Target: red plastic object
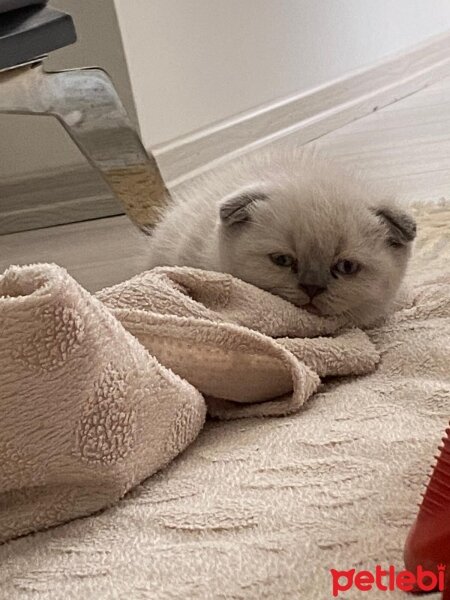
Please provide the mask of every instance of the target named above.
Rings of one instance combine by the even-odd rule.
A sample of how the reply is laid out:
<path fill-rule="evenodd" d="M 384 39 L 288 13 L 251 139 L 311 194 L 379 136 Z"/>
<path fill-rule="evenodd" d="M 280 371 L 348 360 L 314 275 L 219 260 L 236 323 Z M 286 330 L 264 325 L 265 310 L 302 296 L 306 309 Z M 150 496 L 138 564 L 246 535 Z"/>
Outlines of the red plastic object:
<path fill-rule="evenodd" d="M 443 444 L 439 447 L 440 453 L 436 458 L 437 462 L 432 473 L 422 500 L 416 520 L 409 533 L 405 546 L 404 554 L 406 570 L 415 572 L 419 565 L 424 569 L 433 572 L 437 577 L 445 569 L 445 590 L 443 594 L 443 600 L 450 600 L 450 436 L 450 428 L 446 428 L 446 436 L 442 440 Z M 424 593 L 423 590 L 417 589 L 413 591 Z"/>

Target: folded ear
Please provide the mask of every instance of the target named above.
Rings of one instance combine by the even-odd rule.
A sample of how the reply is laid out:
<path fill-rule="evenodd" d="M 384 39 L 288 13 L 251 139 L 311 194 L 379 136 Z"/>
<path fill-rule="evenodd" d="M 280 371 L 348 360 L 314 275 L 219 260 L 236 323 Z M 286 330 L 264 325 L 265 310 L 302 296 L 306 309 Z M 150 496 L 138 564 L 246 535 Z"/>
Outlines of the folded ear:
<path fill-rule="evenodd" d="M 256 188 L 247 188 L 229 195 L 220 202 L 219 212 L 221 221 L 227 226 L 231 226 L 238 223 L 244 223 L 250 220 L 252 209 L 257 202 L 267 200 L 268 196 L 265 192 Z"/>
<path fill-rule="evenodd" d="M 417 229 L 415 219 L 406 212 L 397 208 L 388 207 L 384 208 L 379 208 L 375 210 L 375 214 L 388 226 L 388 241 L 390 245 L 394 247 L 405 246 L 415 239 Z"/>

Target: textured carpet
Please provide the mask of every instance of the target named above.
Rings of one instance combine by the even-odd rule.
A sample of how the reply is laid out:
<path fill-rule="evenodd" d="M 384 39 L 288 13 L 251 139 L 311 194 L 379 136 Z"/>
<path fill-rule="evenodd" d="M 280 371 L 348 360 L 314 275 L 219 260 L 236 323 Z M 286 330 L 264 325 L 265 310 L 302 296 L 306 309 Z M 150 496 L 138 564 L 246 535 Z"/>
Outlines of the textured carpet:
<path fill-rule="evenodd" d="M 367 332 L 382 356 L 376 373 L 351 380 L 326 383 L 301 411 L 290 417 L 208 423 L 196 442 L 161 473 L 146 481 L 112 509 L 49 531 L 15 540 L 0 547 L 0 597 L 11 599 L 209 599 L 282 599 L 329 600 L 332 596 L 329 569 L 373 569 L 375 565 L 402 567 L 402 547 L 413 517 L 427 471 L 450 413 L 450 284 L 450 210 L 444 206 L 418 209 L 419 237 L 409 280 L 414 286 L 439 277 L 443 283 L 421 286 L 408 307 L 394 315 L 383 327 Z M 404 592 L 348 592 L 340 598 L 404 598 Z"/>

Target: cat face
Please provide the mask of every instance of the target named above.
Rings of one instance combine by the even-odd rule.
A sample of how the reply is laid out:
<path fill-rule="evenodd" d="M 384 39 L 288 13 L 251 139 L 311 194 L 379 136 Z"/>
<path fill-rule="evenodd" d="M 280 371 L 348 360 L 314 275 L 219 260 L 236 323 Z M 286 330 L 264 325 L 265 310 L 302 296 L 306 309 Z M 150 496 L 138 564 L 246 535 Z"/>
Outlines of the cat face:
<path fill-rule="evenodd" d="M 345 315 L 356 324 L 366 324 L 386 312 L 398 289 L 405 271 L 416 230 L 415 222 L 408 214 L 391 203 L 381 203 L 364 192 L 363 187 L 335 179 L 331 181 L 297 184 L 291 182 L 255 185 L 228 196 L 220 204 L 219 249 L 223 270 L 256 286 L 271 292 L 313 313 L 324 316 Z"/>

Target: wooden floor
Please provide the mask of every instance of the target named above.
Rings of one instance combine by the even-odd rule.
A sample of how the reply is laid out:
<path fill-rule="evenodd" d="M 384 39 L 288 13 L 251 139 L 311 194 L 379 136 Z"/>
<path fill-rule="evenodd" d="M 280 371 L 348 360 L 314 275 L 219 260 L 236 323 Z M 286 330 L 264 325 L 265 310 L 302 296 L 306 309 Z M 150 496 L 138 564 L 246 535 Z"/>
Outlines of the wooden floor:
<path fill-rule="evenodd" d="M 384 182 L 389 189 L 397 189 L 405 200 L 436 200 L 442 197 L 450 197 L 450 80 L 447 79 L 325 136 L 309 146 L 318 150 L 325 152 L 344 164 L 356 164 L 375 180 Z M 65 267 L 83 285 L 93 291 L 125 279 L 146 268 L 145 247 L 145 238 L 134 229 L 125 217 L 113 217 L 98 220 L 8 235 L 0 236 L 0 272 L 12 264 L 24 264 L 34 262 L 55 262 Z M 296 137 L 291 135 L 290 142 Z"/>
<path fill-rule="evenodd" d="M 383 183 L 390 189 L 399 190 L 400 195 L 407 200 L 434 200 L 450 195 L 450 79 L 448 78 L 438 83 L 323 137 L 312 145 L 332 156 L 340 163 L 360 166 L 368 176 Z"/>

